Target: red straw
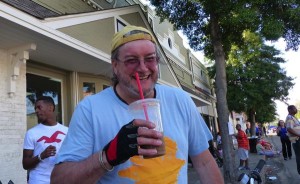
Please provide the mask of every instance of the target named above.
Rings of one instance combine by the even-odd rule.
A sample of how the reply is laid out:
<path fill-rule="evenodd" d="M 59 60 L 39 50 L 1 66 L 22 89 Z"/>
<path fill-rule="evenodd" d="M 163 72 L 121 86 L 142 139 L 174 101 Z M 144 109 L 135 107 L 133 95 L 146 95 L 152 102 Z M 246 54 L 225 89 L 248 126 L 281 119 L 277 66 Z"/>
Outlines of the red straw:
<path fill-rule="evenodd" d="M 140 95 L 140 98 L 143 99 L 144 99 L 143 91 L 141 85 L 139 78 L 139 75 L 136 71 L 135 75 L 138 87 Z"/>
<path fill-rule="evenodd" d="M 139 77 L 139 75 L 136 71 L 135 75 L 139 91 L 140 95 L 140 98 L 143 99 L 144 99 L 143 91 L 141 85 Z M 144 113 L 147 121 L 149 121 L 149 119 L 147 111 L 147 107 L 143 104 Z"/>

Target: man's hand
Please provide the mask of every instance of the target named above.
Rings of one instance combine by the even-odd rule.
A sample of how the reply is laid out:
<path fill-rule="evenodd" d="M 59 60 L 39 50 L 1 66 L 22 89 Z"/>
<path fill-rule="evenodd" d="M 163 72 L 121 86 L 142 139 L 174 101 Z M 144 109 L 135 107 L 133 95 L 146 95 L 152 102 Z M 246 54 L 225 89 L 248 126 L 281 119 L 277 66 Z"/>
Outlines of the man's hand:
<path fill-rule="evenodd" d="M 33 156 L 34 150 L 23 149 L 23 155 L 22 164 L 24 169 L 27 170 L 34 168 L 40 163 L 40 158 L 39 160 L 38 156 Z M 56 147 L 51 145 L 50 144 L 41 154 L 40 152 L 40 156 L 42 160 L 51 156 L 54 156 L 56 153 Z"/>
<path fill-rule="evenodd" d="M 137 119 L 139 120 L 134 120 L 123 126 L 113 140 L 112 140 L 104 147 L 103 151 L 105 152 L 107 161 L 111 166 L 115 166 L 120 164 L 128 160 L 132 156 L 141 154 L 142 155 L 152 156 L 158 153 L 155 148 L 151 149 L 143 149 L 139 146 L 147 145 L 154 146 L 160 146 L 162 143 L 161 138 L 163 137 L 162 133 L 153 130 L 155 127 L 155 125 L 149 121 Z"/>
<path fill-rule="evenodd" d="M 114 166 L 124 162 L 130 158 L 130 157 L 138 154 L 137 135 L 137 133 L 138 127 L 134 126 L 133 121 L 131 121 L 131 122 L 123 126 L 113 140 L 108 143 L 104 148 L 107 160 L 111 166 Z"/>
<path fill-rule="evenodd" d="M 41 159 L 43 159 L 47 158 L 51 156 L 55 156 L 56 152 L 56 147 L 51 145 L 50 145 L 41 153 L 40 157 L 41 155 Z"/>

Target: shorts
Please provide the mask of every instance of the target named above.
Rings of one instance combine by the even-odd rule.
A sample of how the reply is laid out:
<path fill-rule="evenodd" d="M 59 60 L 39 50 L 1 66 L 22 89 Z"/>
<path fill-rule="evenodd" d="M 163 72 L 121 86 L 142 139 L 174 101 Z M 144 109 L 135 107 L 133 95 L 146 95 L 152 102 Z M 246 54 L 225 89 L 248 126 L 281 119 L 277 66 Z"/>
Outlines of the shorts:
<path fill-rule="evenodd" d="M 247 160 L 249 156 L 248 155 L 248 150 L 247 150 L 243 148 L 238 148 L 238 155 L 241 161 L 242 160 Z"/>

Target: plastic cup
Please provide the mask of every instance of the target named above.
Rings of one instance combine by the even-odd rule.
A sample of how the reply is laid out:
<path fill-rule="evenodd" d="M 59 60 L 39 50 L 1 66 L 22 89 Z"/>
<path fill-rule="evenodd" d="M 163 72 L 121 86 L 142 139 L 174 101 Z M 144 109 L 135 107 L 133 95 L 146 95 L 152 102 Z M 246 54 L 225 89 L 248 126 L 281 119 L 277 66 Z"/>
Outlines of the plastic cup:
<path fill-rule="evenodd" d="M 135 120 L 136 119 L 144 119 L 153 122 L 156 126 L 154 130 L 158 131 L 163 133 L 163 127 L 161 117 L 160 108 L 160 104 L 159 100 L 152 98 L 148 98 L 146 99 L 142 99 L 134 102 L 129 105 L 129 112 Z M 160 146 L 155 147 L 157 150 L 157 154 L 153 156 L 144 156 L 144 158 L 152 158 L 164 155 L 165 153 L 165 145 L 163 137 L 162 140 L 163 144 Z M 146 146 L 142 146 L 142 148 L 153 148 L 153 146 L 149 146 L 145 145 Z"/>

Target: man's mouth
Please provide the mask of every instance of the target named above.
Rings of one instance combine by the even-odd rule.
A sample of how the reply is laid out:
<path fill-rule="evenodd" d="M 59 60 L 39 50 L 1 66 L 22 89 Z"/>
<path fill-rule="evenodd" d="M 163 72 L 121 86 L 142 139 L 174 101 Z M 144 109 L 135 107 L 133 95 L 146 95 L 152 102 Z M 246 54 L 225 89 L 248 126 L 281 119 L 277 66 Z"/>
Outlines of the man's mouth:
<path fill-rule="evenodd" d="M 139 80 L 146 80 L 151 76 L 149 75 L 145 76 L 139 76 Z M 136 78 L 135 75 L 133 78 L 137 79 Z"/>

